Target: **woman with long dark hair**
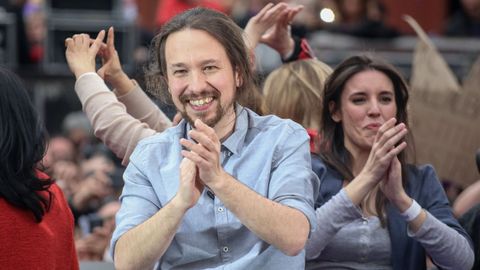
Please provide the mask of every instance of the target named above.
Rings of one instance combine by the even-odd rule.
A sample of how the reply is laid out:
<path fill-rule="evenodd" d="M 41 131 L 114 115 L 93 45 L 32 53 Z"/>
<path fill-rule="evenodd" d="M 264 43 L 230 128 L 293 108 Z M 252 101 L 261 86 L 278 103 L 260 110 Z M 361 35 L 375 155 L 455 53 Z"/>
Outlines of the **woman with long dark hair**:
<path fill-rule="evenodd" d="M 429 166 L 414 166 L 406 163 L 405 149 L 413 144 L 408 135 L 409 126 L 407 113 L 408 87 L 401 75 L 390 65 L 374 58 L 363 56 L 355 56 L 347 59 L 336 68 L 325 84 L 322 118 L 322 139 L 319 158 L 313 160 L 313 167 L 321 181 L 320 191 L 316 206 L 318 228 L 311 236 L 307 246 L 308 269 L 426 269 L 426 254 L 441 269 L 468 269 L 472 267 L 474 258 L 469 237 L 454 217 L 446 196 L 433 168 Z"/>
<path fill-rule="evenodd" d="M 46 144 L 46 134 L 25 88 L 19 78 L 12 72 L 0 66 L 0 244 L 0 264 L 2 269 L 79 269 L 74 246 L 73 235 L 74 222 L 72 214 L 60 189 L 53 180 L 39 169 L 39 163 L 44 156 Z"/>

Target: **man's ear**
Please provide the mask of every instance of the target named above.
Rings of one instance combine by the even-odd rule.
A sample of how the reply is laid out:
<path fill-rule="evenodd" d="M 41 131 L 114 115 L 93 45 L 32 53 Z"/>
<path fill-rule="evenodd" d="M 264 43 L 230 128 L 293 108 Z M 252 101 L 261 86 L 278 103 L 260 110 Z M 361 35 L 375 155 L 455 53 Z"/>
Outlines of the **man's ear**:
<path fill-rule="evenodd" d="M 339 123 L 341 120 L 341 116 L 340 112 L 337 107 L 334 101 L 330 101 L 329 104 L 329 109 L 331 116 L 332 120 L 335 122 Z"/>
<path fill-rule="evenodd" d="M 238 87 L 242 86 L 243 82 L 242 78 L 240 77 L 240 73 L 237 67 L 234 76 L 235 74 L 235 81 L 236 87 Z"/>

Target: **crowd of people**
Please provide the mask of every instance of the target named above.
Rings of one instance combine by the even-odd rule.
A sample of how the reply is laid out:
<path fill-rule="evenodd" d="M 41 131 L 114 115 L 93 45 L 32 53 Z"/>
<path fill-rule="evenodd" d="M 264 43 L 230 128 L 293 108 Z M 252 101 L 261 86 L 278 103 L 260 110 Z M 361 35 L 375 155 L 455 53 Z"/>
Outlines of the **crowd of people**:
<path fill-rule="evenodd" d="M 478 266 L 478 207 L 479 189 L 476 183 L 462 193 L 452 208 L 432 165 L 407 164 L 407 155 L 415 155 L 407 113 L 409 87 L 395 68 L 374 55 L 351 56 L 333 69 L 315 57 L 306 40 L 292 34 L 292 25 L 304 10 L 303 5 L 269 4 L 257 8 L 242 30 L 229 16 L 213 9 L 184 7 L 186 11 L 163 18 L 161 31 L 152 39 L 144 83 L 131 79 L 123 69 L 115 44 L 115 29 L 101 30 L 96 37 L 79 33 L 65 40 L 67 63 L 76 80 L 75 89 L 85 114 L 71 117 L 70 122 L 91 124 L 84 128 L 66 122 L 64 135 L 47 138 L 44 128 L 19 78 L 7 69 L 0 69 L 1 138 L 0 205 L 5 216 L 2 220 L 0 260 L 8 268 L 79 269 L 78 261 L 109 261 L 119 269 L 222 269 L 227 266 L 232 269 L 427 269 L 428 260 L 440 269 L 470 269 Z M 261 42 L 278 52 L 284 63 L 260 83 L 255 74 L 255 48 Z M 144 92 L 175 106 L 178 115 L 170 119 Z M 232 10 L 235 0 L 229 5 L 214 9 L 222 11 Z M 98 57 L 102 64 L 97 68 Z"/>
<path fill-rule="evenodd" d="M 238 25 L 244 28 L 250 18 L 256 14 L 269 2 L 275 3 L 286 2 L 293 5 L 302 5 L 306 7 L 292 22 L 292 29 L 295 34 L 301 37 L 306 37 L 319 30 L 368 38 L 391 38 L 399 36 L 401 32 L 387 22 L 388 11 L 383 0 L 305 0 L 269 1 L 205 0 L 120 0 L 109 3 L 102 3 L 102 5 L 110 5 L 114 8 L 121 7 L 116 19 L 126 20 L 134 23 L 139 34 L 138 47 L 133 54 L 136 61 L 144 61 L 146 57 L 144 50 L 161 26 L 175 15 L 192 7 L 201 6 L 213 9 L 230 15 Z M 44 42 L 47 35 L 47 17 L 56 15 L 52 11 L 52 6 L 58 5 L 70 10 L 79 9 L 84 7 L 93 8 L 88 4 L 82 4 L 78 1 L 64 1 L 60 5 L 54 1 L 36 0 L 2 0 L 0 4 L 0 12 L 8 12 L 16 15 L 16 23 L 19 64 L 24 65 L 40 64 L 45 54 Z M 452 0 L 443 4 L 446 6 L 445 23 L 437 28 L 441 28 L 440 34 L 447 36 L 464 37 L 480 37 L 480 0 Z M 323 10 L 328 10 L 330 17 L 326 18 L 321 15 Z"/>

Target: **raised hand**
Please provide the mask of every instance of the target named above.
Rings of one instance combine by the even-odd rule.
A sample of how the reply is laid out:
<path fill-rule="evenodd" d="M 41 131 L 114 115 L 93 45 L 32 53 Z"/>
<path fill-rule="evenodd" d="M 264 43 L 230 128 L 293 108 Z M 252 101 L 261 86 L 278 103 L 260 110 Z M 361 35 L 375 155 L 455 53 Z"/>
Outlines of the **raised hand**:
<path fill-rule="evenodd" d="M 72 37 L 65 40 L 66 50 L 65 54 L 69 68 L 76 77 L 77 78 L 81 75 L 88 72 L 95 72 L 95 60 L 96 56 L 102 45 L 102 42 L 105 36 L 105 31 L 101 30 L 94 41 L 92 42 L 88 34 L 77 34 Z"/>
<path fill-rule="evenodd" d="M 131 88 L 132 84 L 130 80 L 123 70 L 121 64 L 117 50 L 115 49 L 114 40 L 114 28 L 110 27 L 108 31 L 107 40 L 107 44 L 99 50 L 99 54 L 102 60 L 102 66 L 97 72 L 99 76 L 103 78 L 106 82 L 110 83 L 113 87 L 119 90 L 123 89 L 122 83 L 127 83 L 127 88 Z"/>
<path fill-rule="evenodd" d="M 279 3 L 275 5 L 270 3 L 264 7 L 254 16 L 249 20 L 244 30 L 244 39 L 247 46 L 252 51 L 258 44 L 262 35 L 278 21 L 280 16 L 284 15 L 284 14 L 287 9 L 288 5 L 285 3 Z"/>
<path fill-rule="evenodd" d="M 195 129 L 190 131 L 189 132 L 190 137 L 197 142 L 197 143 L 184 139 L 180 139 L 180 143 L 191 151 L 182 150 L 182 155 L 195 163 L 198 168 L 201 181 L 208 186 L 210 186 L 220 182 L 223 178 L 224 171 L 220 164 L 220 153 L 221 143 L 214 130 L 199 119 L 195 120 Z"/>
<path fill-rule="evenodd" d="M 91 202 L 94 201 L 100 200 L 100 201 L 113 194 L 113 190 L 109 176 L 105 172 L 101 171 L 96 171 L 85 179 L 78 185 L 78 189 L 73 193 L 72 204 L 77 210 L 83 210 L 87 209 Z"/>
<path fill-rule="evenodd" d="M 82 260 L 98 261 L 102 261 L 105 251 L 108 247 L 111 236 L 111 231 L 110 231 L 103 227 L 96 227 L 92 233 L 76 240 L 75 245 L 79 259 Z"/>
<path fill-rule="evenodd" d="M 294 41 L 291 35 L 291 27 L 290 25 L 293 19 L 303 8 L 300 4 L 300 6 L 289 7 L 277 17 L 276 23 L 263 34 L 260 39 L 260 42 L 265 44 L 274 49 L 283 57 L 294 50 Z"/>

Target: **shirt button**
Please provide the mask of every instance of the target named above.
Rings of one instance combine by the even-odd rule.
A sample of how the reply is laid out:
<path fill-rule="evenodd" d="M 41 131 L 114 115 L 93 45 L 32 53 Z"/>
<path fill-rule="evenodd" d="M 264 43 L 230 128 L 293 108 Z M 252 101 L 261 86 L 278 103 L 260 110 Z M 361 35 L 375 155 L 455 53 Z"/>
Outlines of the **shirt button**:
<path fill-rule="evenodd" d="M 226 246 L 225 245 L 222 249 L 224 253 L 225 251 L 225 253 L 229 251 L 229 248 Z"/>
<path fill-rule="evenodd" d="M 224 208 L 222 207 L 218 207 L 218 209 L 216 209 L 220 212 L 223 212 L 224 210 Z"/>

